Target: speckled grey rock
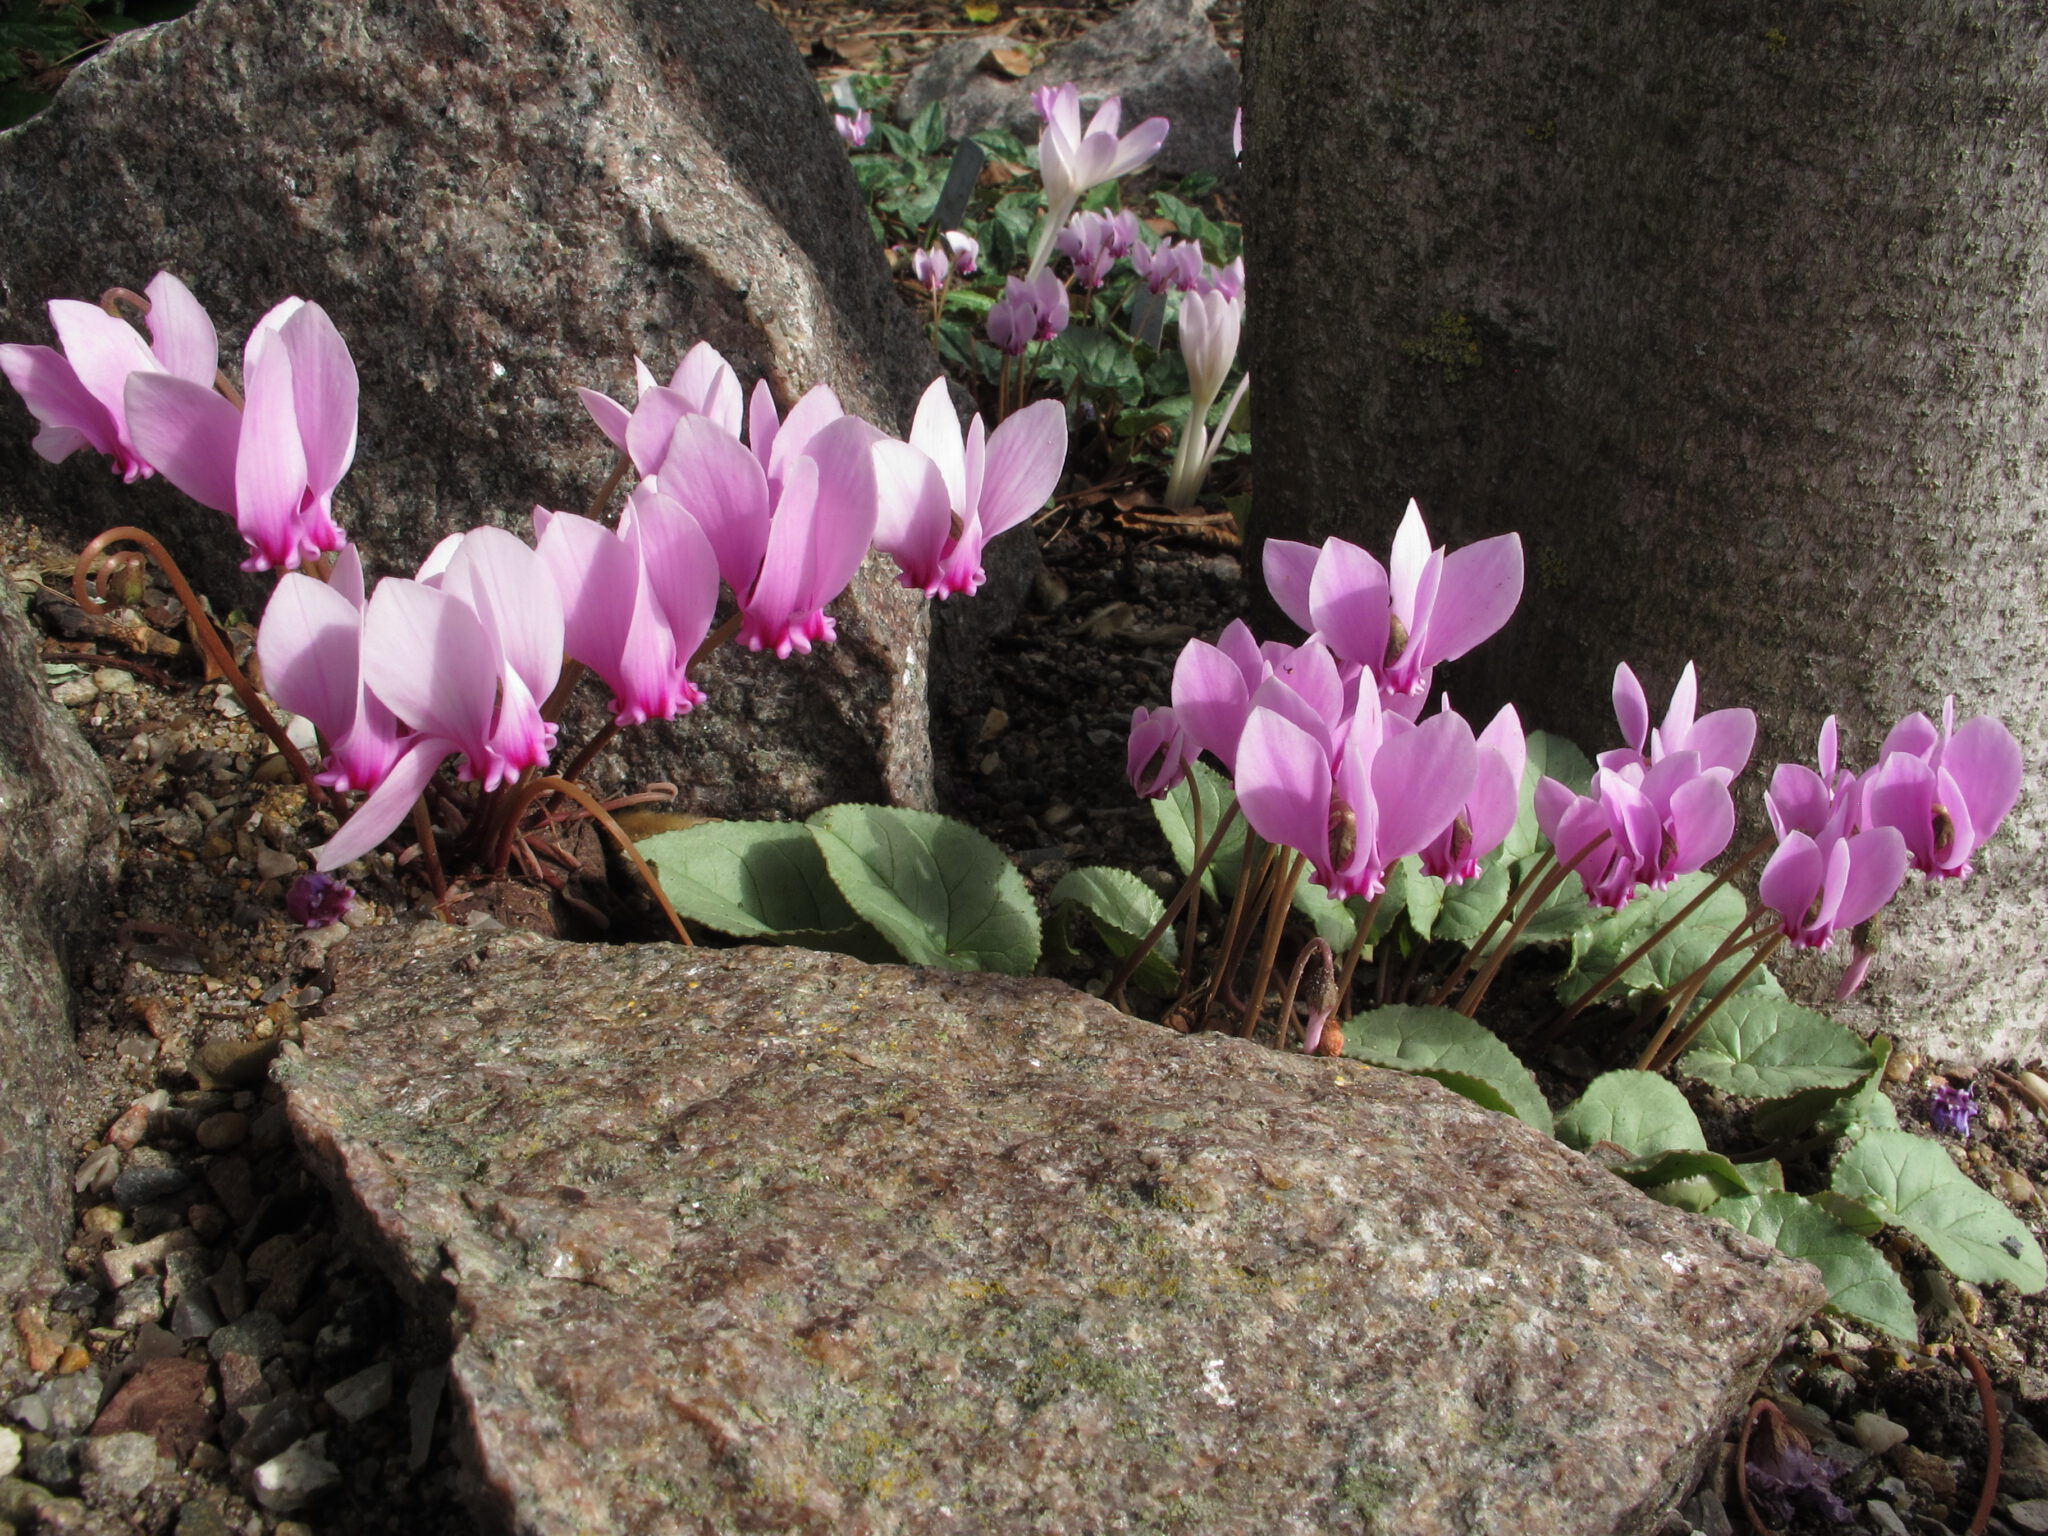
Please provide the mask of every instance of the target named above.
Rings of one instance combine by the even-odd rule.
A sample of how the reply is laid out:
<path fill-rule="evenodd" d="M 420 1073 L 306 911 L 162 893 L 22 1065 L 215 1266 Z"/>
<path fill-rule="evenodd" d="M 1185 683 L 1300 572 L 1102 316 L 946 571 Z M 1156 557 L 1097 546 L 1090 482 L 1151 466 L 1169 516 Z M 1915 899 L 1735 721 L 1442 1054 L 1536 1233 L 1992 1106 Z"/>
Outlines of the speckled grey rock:
<path fill-rule="evenodd" d="M 580 383 L 630 399 L 636 351 L 665 379 L 690 343 L 709 339 L 750 383 L 768 377 L 785 404 L 818 381 L 891 431 L 901 427 L 938 364 L 893 290 L 829 115 L 786 32 L 747 0 L 652 6 L 597 0 L 540 8 L 499 0 L 373 6 L 330 0 L 280 8 L 205 0 L 187 17 L 123 38 L 72 76 L 48 111 L 0 137 L 0 339 L 49 342 L 45 300 L 143 284 L 161 267 L 186 279 L 234 347 L 257 316 L 290 293 L 320 301 L 350 344 L 363 384 L 359 451 L 336 508 L 375 571 L 407 571 L 445 533 L 488 521 L 525 530 L 533 505 L 581 509 L 612 456 L 573 392 Z M 697 810 L 804 814 L 833 799 L 923 801 L 930 795 L 925 607 L 873 562 L 839 608 L 840 646 L 782 664 L 728 648 L 706 668 L 711 705 L 683 724 L 633 731 L 616 750 L 629 777 L 673 779 Z M 128 488 L 85 452 L 53 468 L 32 455 L 28 415 L 9 390 L 0 402 L 0 508 L 80 537 L 130 521 L 167 535 L 223 607 L 260 601 L 269 586 L 236 575 L 242 546 L 222 516 L 194 508 L 159 480 Z M 587 736 L 595 708 L 572 718 L 568 742 Z"/>
<path fill-rule="evenodd" d="M 1021 81 L 987 71 L 983 66 L 990 49 L 1007 45 L 1000 36 L 971 37 L 942 46 L 910 75 L 896 105 L 897 117 L 906 123 L 934 101 L 944 101 L 947 133 L 955 138 L 989 127 L 1003 128 L 1029 144 L 1036 143 L 1039 122 L 1030 97 L 1041 86 L 1075 82 L 1089 111 L 1105 97 L 1122 96 L 1124 131 L 1153 114 L 1168 117 L 1174 125 L 1154 165 L 1163 172 L 1229 174 L 1237 167 L 1230 133 L 1239 98 L 1238 69 L 1217 41 L 1208 18 L 1208 0 L 1138 0 L 1081 37 L 1049 49 L 1039 67 Z"/>
<path fill-rule="evenodd" d="M 1647 1532 L 1678 1495 L 1784 1337 L 1824 1297 L 1816 1273 L 1719 1224 L 1655 1204 L 1560 1145 L 1420 1080 L 1158 1030 L 1052 982 L 879 967 L 796 951 L 574 946 L 429 926 L 366 933 L 338 950 L 335 1002 L 276 1067 L 301 1146 L 415 1302 L 442 1310 L 459 1340 L 451 1370 L 490 1520 L 525 1532 L 775 1530 L 889 1532 L 1111 1529 Z"/>
<path fill-rule="evenodd" d="M 91 934 L 115 865 L 112 794 L 96 756 L 68 715 L 49 700 L 33 634 L 13 588 L 0 585 L 0 1298 L 60 1280 L 62 1250 L 71 1230 L 71 1189 L 77 1120 L 69 1101 L 77 1079 L 66 968 L 74 946 Z M 0 1357 L 17 1348 L 14 1329 L 0 1329 Z"/>

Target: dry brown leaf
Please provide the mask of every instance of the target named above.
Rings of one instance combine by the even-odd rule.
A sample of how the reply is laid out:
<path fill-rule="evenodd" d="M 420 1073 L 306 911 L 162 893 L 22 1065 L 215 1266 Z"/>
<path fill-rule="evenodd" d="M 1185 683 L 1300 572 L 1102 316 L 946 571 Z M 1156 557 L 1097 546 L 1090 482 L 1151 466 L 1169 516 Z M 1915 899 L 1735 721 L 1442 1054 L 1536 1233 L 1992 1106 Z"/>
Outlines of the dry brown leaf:
<path fill-rule="evenodd" d="M 1032 73 L 1033 63 L 1030 51 L 1022 48 L 1001 48 L 991 50 L 987 57 L 989 63 L 1004 75 L 1014 79 L 1020 79 Z"/>

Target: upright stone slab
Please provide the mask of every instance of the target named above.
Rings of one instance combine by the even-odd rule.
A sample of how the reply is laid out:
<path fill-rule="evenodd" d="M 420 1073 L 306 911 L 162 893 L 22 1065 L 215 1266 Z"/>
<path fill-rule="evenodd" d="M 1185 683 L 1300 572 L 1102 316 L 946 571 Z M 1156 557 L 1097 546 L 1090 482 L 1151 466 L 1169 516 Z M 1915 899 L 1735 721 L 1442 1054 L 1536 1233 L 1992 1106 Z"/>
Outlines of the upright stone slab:
<path fill-rule="evenodd" d="M 33 634 L 12 588 L 0 589 L 0 1299 L 53 1282 L 61 1276 L 62 1250 L 71 1230 L 70 1176 L 75 1162 L 75 1117 L 69 1100 L 78 1079 L 66 968 L 96 926 L 97 910 L 114 873 L 116 852 L 111 791 L 97 758 L 66 713 L 49 699 Z M 13 1348 L 13 1329 L 0 1329 L 0 1353 Z"/>
<path fill-rule="evenodd" d="M 1866 767 L 1891 724 L 1909 711 L 1999 714 L 2018 736 L 2028 768 L 2022 803 L 1968 882 L 1912 883 L 1894 911 L 1855 1020 L 1975 1060 L 2038 1056 L 2048 1035 L 2048 691 L 2041 686 L 2048 607 L 2048 395 L 2041 387 L 2048 38 L 2038 12 L 1989 0 L 1801 9 L 1795 16 L 1761 0 L 1674 6 L 1444 0 L 1427 6 L 1251 0 L 1246 9 L 1248 325 L 1260 462 L 1254 538 L 1342 535 L 1383 551 L 1411 495 L 1449 544 L 1521 530 L 1530 579 L 1511 629 L 1450 672 L 1450 691 L 1481 720 L 1505 697 L 1591 751 L 1616 740 L 1607 702 L 1615 664 L 1627 659 L 1662 701 L 1688 658 L 1699 662 L 1703 707 L 1754 706 L 1762 724 L 1752 810 L 1774 759 L 1809 761 L 1824 717 L 1840 716 L 1844 762 Z M 1831 993 L 1839 953 L 1811 980 Z"/>
<path fill-rule="evenodd" d="M 1656 1204 L 1561 1145 L 1422 1080 L 1144 1025 L 1054 982 L 887 967 L 778 949 L 590 948 L 429 926 L 362 935 L 338 954 L 335 1000 L 279 1065 L 295 1135 L 414 1302 L 445 1314 L 459 1340 L 451 1367 L 487 1512 L 521 1532 L 1133 1530 L 1638 1533 L 1655 1529 L 1792 1327 L 1825 1298 L 1816 1274 L 1722 1224 Z"/>
<path fill-rule="evenodd" d="M 786 33 L 748 0 L 653 6 L 594 0 L 538 8 L 502 0 L 429 0 L 401 5 L 325 0 L 283 7 L 205 0 L 188 17 L 122 40 L 74 75 L 48 110 L 0 139 L 0 339 L 49 342 L 44 300 L 142 284 L 161 267 L 183 276 L 235 345 L 262 311 L 291 293 L 321 302 L 350 344 L 363 381 L 360 452 L 336 508 L 377 569 L 408 571 L 443 534 L 489 520 L 525 531 L 533 504 L 581 510 L 611 458 L 573 391 L 588 384 L 630 401 L 636 351 L 664 378 L 689 344 L 708 339 L 751 381 L 770 378 L 784 406 L 818 381 L 893 431 L 938 367 L 894 293 L 826 110 Z M 805 812 L 835 798 L 923 801 L 930 793 L 924 608 L 873 563 L 845 601 L 838 650 L 779 664 L 727 650 L 708 670 L 712 706 L 681 726 L 631 732 L 623 749 L 634 776 L 676 779 L 699 810 Z M 84 453 L 54 469 L 30 454 L 28 415 L 10 393 L 0 403 L 0 508 L 82 538 L 120 521 L 166 533 L 220 596 L 259 600 L 269 583 L 236 582 L 239 541 L 218 515 L 197 510 L 160 482 L 127 488 Z"/>

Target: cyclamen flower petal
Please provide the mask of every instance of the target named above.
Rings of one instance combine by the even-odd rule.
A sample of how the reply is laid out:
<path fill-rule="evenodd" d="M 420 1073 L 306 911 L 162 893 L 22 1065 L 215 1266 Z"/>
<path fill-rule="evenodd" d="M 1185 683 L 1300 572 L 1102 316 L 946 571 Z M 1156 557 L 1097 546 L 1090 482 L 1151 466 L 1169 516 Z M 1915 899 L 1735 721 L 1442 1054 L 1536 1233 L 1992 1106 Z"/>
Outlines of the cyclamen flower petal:
<path fill-rule="evenodd" d="M 1867 825 L 1896 827 L 1903 835 L 1914 867 L 1932 878 L 1966 877 L 1971 872 L 1970 855 L 1995 833 L 2017 801 L 2025 772 L 2021 750 L 2008 729 L 1994 717 L 1980 715 L 1954 728 L 1951 698 L 1939 732 L 1922 715 L 1910 715 L 1888 734 L 1879 764 L 1862 780 L 1863 816 Z"/>
<path fill-rule="evenodd" d="M 343 792 L 372 790 L 383 780 L 403 747 L 398 723 L 384 703 L 364 687 L 362 675 L 363 617 L 359 600 L 361 587 L 359 559 L 352 547 L 343 551 L 336 581 L 324 584 L 294 571 L 284 574 L 272 595 L 259 628 L 257 647 L 266 690 L 284 707 L 311 720 L 328 744 L 318 781 Z"/>
<path fill-rule="evenodd" d="M 974 275 L 979 269 L 981 246 L 977 239 L 964 231 L 955 229 L 944 232 L 943 239 L 951 254 L 955 272 L 962 276 Z"/>
<path fill-rule="evenodd" d="M 1759 881 L 1759 899 L 1781 916 L 1781 931 L 1798 948 L 1829 948 L 1834 931 L 1852 928 L 1874 916 L 1897 892 L 1909 865 L 1905 842 L 1895 828 L 1883 827 L 1846 837 L 1837 835 L 1818 840 L 1794 830 L 1782 840 Z"/>
<path fill-rule="evenodd" d="M 705 341 L 690 347 L 666 386 L 657 385 L 643 363 L 636 357 L 636 376 L 642 380 L 637 404 L 631 412 L 600 392 L 580 387 L 577 393 L 596 423 L 617 450 L 628 454 L 640 475 L 658 474 L 676 423 L 686 415 L 707 417 L 737 441 L 742 430 L 743 394 L 737 376 L 727 360 Z"/>
<path fill-rule="evenodd" d="M 946 286 L 951 268 L 947 254 L 937 249 L 920 249 L 912 255 L 912 272 L 918 283 L 931 293 L 940 293 Z"/>
<path fill-rule="evenodd" d="M 1034 98 L 1046 120 L 1039 144 L 1040 169 L 1049 208 L 1058 209 L 1058 221 L 1063 221 L 1074 200 L 1091 188 L 1139 169 L 1156 155 L 1169 130 L 1168 120 L 1156 116 L 1119 138 L 1121 98 L 1111 97 L 1104 101 L 1083 131 L 1080 119 L 1080 97 L 1078 87 L 1069 82 Z"/>
<path fill-rule="evenodd" d="M 1179 320 L 1179 345 L 1186 363 L 1195 420 L 1205 419 L 1209 406 L 1214 402 L 1237 356 L 1243 315 L 1242 302 L 1220 294 L 1190 293 L 1182 299 Z"/>
<path fill-rule="evenodd" d="M 872 115 L 869 110 L 863 109 L 854 114 L 834 112 L 833 119 L 835 130 L 844 143 L 851 149 L 864 148 L 872 130 Z"/>

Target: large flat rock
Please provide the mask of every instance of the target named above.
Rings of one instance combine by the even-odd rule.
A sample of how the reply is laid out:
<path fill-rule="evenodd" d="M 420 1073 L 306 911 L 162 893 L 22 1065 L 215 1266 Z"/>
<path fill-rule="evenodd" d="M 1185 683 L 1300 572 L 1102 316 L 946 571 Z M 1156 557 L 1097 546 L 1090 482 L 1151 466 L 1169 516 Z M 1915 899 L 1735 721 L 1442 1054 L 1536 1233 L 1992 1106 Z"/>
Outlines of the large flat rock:
<path fill-rule="evenodd" d="M 1641 1532 L 1655 1527 L 1792 1327 L 1824 1299 L 1817 1274 L 1720 1224 L 1657 1205 L 1564 1147 L 1418 1079 L 1158 1030 L 1055 983 L 882 967 L 791 950 L 565 946 L 531 937 L 423 927 L 362 935 L 339 954 L 334 1009 L 279 1066 L 302 1147 L 359 1214 L 374 1250 L 420 1304 L 448 1310 L 485 1509 L 520 1532 L 1270 1530 L 1288 1532 Z"/>

